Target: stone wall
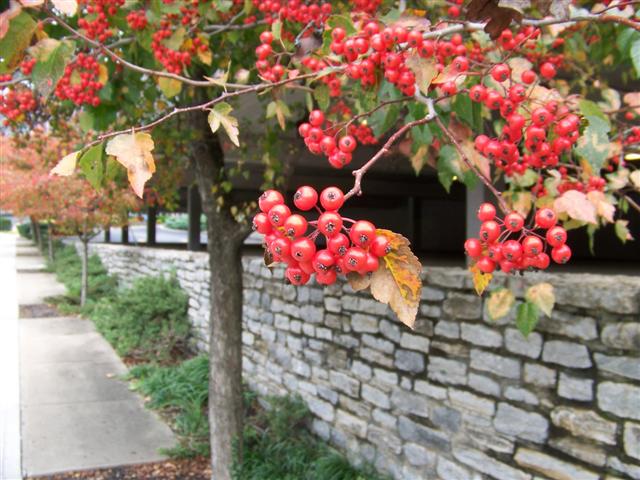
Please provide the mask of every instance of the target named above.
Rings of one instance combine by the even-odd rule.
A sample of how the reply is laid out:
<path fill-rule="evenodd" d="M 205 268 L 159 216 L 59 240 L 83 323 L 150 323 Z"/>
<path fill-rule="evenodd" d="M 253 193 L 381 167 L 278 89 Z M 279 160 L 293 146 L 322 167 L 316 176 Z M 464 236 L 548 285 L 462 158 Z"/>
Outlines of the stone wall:
<path fill-rule="evenodd" d="M 262 394 L 299 393 L 312 411 L 312 430 L 348 454 L 353 462 L 368 461 L 397 479 L 462 480 L 489 478 L 501 480 L 593 480 L 640 479 L 640 277 L 586 274 L 534 274 L 523 277 L 497 277 L 495 284 L 508 283 L 520 296 L 528 284 L 549 280 L 555 287 L 557 303 L 552 319 L 545 319 L 526 340 L 514 327 L 513 317 L 492 324 L 483 310 L 483 301 L 473 293 L 467 273 L 460 268 L 427 268 L 419 318 L 413 331 L 398 323 L 389 310 L 365 294 L 355 294 L 348 285 L 291 287 L 285 283 L 282 270 L 268 271 L 260 258 L 245 258 L 244 375 L 251 387 Z M 105 245 L 92 245 L 110 271 L 124 280 L 173 269 L 190 296 L 190 318 L 204 339 L 208 306 L 207 261 L 204 253 Z"/>

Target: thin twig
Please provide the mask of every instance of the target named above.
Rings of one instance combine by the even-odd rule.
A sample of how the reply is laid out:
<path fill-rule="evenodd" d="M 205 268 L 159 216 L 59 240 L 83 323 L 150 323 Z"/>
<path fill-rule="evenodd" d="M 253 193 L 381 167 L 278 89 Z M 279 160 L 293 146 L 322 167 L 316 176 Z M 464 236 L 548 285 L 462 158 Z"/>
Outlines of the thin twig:
<path fill-rule="evenodd" d="M 177 107 L 153 121 L 147 124 L 136 127 L 131 127 L 118 131 L 111 132 L 98 136 L 98 139 L 86 145 L 86 149 L 107 139 L 121 134 L 141 132 L 150 130 L 174 116 L 180 114 L 199 110 L 204 111 L 219 103 L 227 100 L 231 98 L 251 93 L 257 93 L 264 90 L 285 85 L 300 80 L 312 78 L 318 74 L 311 73 L 309 74 L 301 75 L 297 77 L 285 79 L 278 82 L 257 84 L 243 89 L 225 93 L 213 99 L 203 103 L 186 107 Z"/>
<path fill-rule="evenodd" d="M 471 169 L 474 173 L 491 192 L 496 198 L 502 211 L 506 214 L 509 212 L 508 207 L 502 196 L 501 192 L 497 190 L 489 178 L 488 178 L 472 163 L 451 131 L 447 128 L 439 117 L 436 117 L 436 123 L 449 139 L 456 149 L 461 159 L 469 169 Z"/>
<path fill-rule="evenodd" d="M 361 195 L 362 193 L 361 182 L 363 177 L 372 166 L 389 151 L 391 146 L 407 132 L 414 127 L 428 123 L 437 117 L 434 107 L 434 103 L 432 99 L 427 99 L 428 113 L 424 118 L 407 123 L 398 130 L 389 138 L 378 152 L 360 168 L 352 172 L 355 178 L 354 185 L 352 189 L 345 195 L 345 200 L 346 200 L 356 195 Z"/>

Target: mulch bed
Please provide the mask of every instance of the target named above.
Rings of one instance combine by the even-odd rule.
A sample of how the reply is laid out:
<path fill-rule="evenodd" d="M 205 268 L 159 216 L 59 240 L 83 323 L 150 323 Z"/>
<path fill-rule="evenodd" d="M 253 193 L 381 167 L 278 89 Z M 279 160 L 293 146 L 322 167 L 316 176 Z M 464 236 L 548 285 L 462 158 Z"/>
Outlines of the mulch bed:
<path fill-rule="evenodd" d="M 194 480 L 209 480 L 211 476 L 211 470 L 208 458 L 199 457 L 192 459 L 177 459 L 144 464 L 101 469 L 76 471 L 44 476 L 29 477 L 25 480 L 179 480 L 183 479 Z"/>
<path fill-rule="evenodd" d="M 35 304 L 31 305 L 19 305 L 19 318 L 38 318 L 55 317 L 59 317 L 64 316 L 58 311 L 56 307 L 52 305 L 42 304 Z"/>

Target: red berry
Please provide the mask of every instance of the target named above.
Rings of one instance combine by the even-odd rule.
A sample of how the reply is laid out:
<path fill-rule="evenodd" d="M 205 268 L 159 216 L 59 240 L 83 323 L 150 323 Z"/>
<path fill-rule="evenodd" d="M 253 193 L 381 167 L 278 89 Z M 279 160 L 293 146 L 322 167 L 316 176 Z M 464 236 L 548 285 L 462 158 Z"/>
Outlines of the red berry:
<path fill-rule="evenodd" d="M 559 247 L 565 244 L 567 239 L 567 233 L 565 229 L 559 226 L 556 226 L 549 229 L 546 234 L 546 239 L 549 244 L 553 247 Z"/>
<path fill-rule="evenodd" d="M 286 235 L 293 238 L 302 236 L 306 232 L 308 224 L 306 219 L 300 215 L 295 214 L 288 217 L 284 223 L 283 227 Z"/>
<path fill-rule="evenodd" d="M 339 188 L 335 187 L 327 187 L 321 192 L 320 197 L 320 202 L 322 206 L 325 210 L 335 211 L 339 210 L 342 206 L 344 202 L 344 194 Z"/>
<path fill-rule="evenodd" d="M 273 41 L 274 37 L 272 32 L 268 31 L 265 31 L 260 34 L 260 41 L 264 44 L 271 44 Z"/>
<path fill-rule="evenodd" d="M 479 235 L 481 240 L 487 243 L 492 243 L 496 241 L 500 234 L 501 230 L 500 226 L 493 220 L 483 222 L 481 226 Z"/>
<path fill-rule="evenodd" d="M 366 259 L 365 266 L 363 270 L 366 272 L 373 272 L 378 270 L 379 266 L 379 262 L 378 257 L 373 254 L 369 252 L 366 255 Z"/>
<path fill-rule="evenodd" d="M 293 198 L 295 206 L 299 209 L 303 211 L 307 211 L 313 208 L 317 203 L 318 199 L 318 195 L 316 191 L 313 187 L 309 186 L 303 186 L 298 188 Z"/>
<path fill-rule="evenodd" d="M 342 218 L 339 214 L 329 211 L 324 213 L 318 218 L 318 222 L 317 226 L 319 231 L 327 237 L 330 238 L 340 233 L 343 223 Z"/>
<path fill-rule="evenodd" d="M 536 73 L 532 70 L 527 70 L 521 73 L 521 80 L 526 84 L 532 84 L 536 79 Z"/>
<path fill-rule="evenodd" d="M 536 256 L 534 260 L 536 260 L 534 264 L 536 268 L 538 268 L 542 270 L 547 269 L 550 263 L 550 258 L 547 254 L 543 252 Z"/>
<path fill-rule="evenodd" d="M 499 262 L 503 260 L 502 249 L 502 245 L 500 244 L 493 244 L 488 247 L 488 252 L 487 256 L 492 260 L 495 262 Z"/>
<path fill-rule="evenodd" d="M 484 203 L 480 205 L 477 214 L 477 218 L 483 222 L 495 219 L 496 209 L 492 204 L 488 203 Z"/>
<path fill-rule="evenodd" d="M 281 261 L 285 258 L 289 256 L 291 249 L 291 242 L 285 238 L 281 237 L 276 239 L 272 242 L 270 246 L 270 250 L 276 260 Z"/>
<path fill-rule="evenodd" d="M 260 211 L 253 219 L 252 225 L 254 230 L 264 235 L 268 234 L 272 231 L 272 227 L 269 221 L 268 215 Z"/>
<path fill-rule="evenodd" d="M 350 153 L 354 151 L 357 145 L 357 143 L 354 137 L 350 135 L 345 136 L 341 137 L 338 143 L 338 147 L 341 151 L 346 153 Z"/>
<path fill-rule="evenodd" d="M 371 222 L 364 220 L 360 220 L 353 224 L 351 228 L 349 233 L 351 241 L 357 246 L 365 248 L 369 246 L 374 239 L 376 235 L 376 228 Z"/>
<path fill-rule="evenodd" d="M 259 207 L 262 212 L 268 213 L 271 208 L 276 205 L 284 203 L 284 198 L 280 192 L 273 190 L 267 190 L 260 196 L 259 201 Z"/>
<path fill-rule="evenodd" d="M 290 267 L 285 270 L 285 275 L 288 280 L 294 285 L 298 286 L 306 284 L 310 280 L 310 275 L 298 267 Z"/>
<path fill-rule="evenodd" d="M 509 261 L 514 263 L 518 261 L 522 256 L 523 252 L 522 245 L 518 241 L 514 240 L 509 240 L 503 243 L 501 251 L 504 258 Z"/>
<path fill-rule="evenodd" d="M 485 87 L 479 84 L 472 87 L 471 88 L 469 92 L 469 95 L 472 101 L 479 102 L 483 102 L 486 97 L 487 92 Z"/>
<path fill-rule="evenodd" d="M 377 235 L 374 240 L 370 248 L 371 252 L 378 257 L 383 257 L 390 252 L 390 242 L 385 236 L 381 235 Z"/>
<path fill-rule="evenodd" d="M 542 241 L 538 236 L 526 236 L 522 242 L 523 252 L 525 256 L 530 257 L 535 257 L 543 252 L 544 245 Z"/>
<path fill-rule="evenodd" d="M 314 242 L 310 239 L 305 237 L 305 238 L 296 239 L 291 243 L 291 247 L 290 251 L 293 258 L 301 263 L 306 262 L 310 262 L 313 258 L 316 252 L 316 247 Z"/>
<path fill-rule="evenodd" d="M 556 73 L 556 69 L 554 65 L 550 62 L 546 62 L 541 65 L 540 69 L 540 73 L 543 77 L 547 79 L 551 79 L 555 77 Z"/>
<path fill-rule="evenodd" d="M 336 282 L 337 277 L 337 273 L 334 268 L 325 272 L 316 274 L 316 280 L 319 284 L 326 285 L 330 285 Z"/>
<path fill-rule="evenodd" d="M 482 246 L 480 240 L 476 238 L 470 238 L 465 241 L 464 248 L 467 254 L 468 255 L 473 258 L 476 258 L 482 255 Z"/>
<path fill-rule="evenodd" d="M 270 209 L 268 213 L 269 220 L 272 225 L 276 227 L 283 226 L 287 218 L 291 215 L 291 211 L 286 205 L 282 204 L 277 204 Z"/>
<path fill-rule="evenodd" d="M 518 212 L 512 212 L 505 216 L 504 221 L 505 228 L 510 231 L 515 232 L 519 231 L 523 228 L 524 224 L 524 219 Z"/>
<path fill-rule="evenodd" d="M 365 251 L 361 248 L 357 247 L 353 247 L 348 249 L 345 256 L 345 260 L 347 269 L 354 271 L 358 271 L 363 269 L 366 265 L 366 259 L 367 255 Z"/>
<path fill-rule="evenodd" d="M 555 213 L 552 209 L 548 208 L 542 208 L 537 211 L 535 217 L 535 224 L 541 228 L 548 229 L 552 227 L 556 224 L 557 218 Z"/>
<path fill-rule="evenodd" d="M 505 64 L 496 64 L 491 71 L 491 75 L 495 81 L 499 82 L 503 82 L 507 80 L 510 76 L 511 72 L 510 68 Z"/>
<path fill-rule="evenodd" d="M 323 249 L 316 252 L 313 258 L 312 263 L 315 271 L 321 273 L 327 272 L 335 263 L 335 259 L 333 254 L 327 249 Z"/>
<path fill-rule="evenodd" d="M 572 252 L 569 246 L 565 244 L 552 248 L 551 253 L 551 258 L 557 263 L 562 264 L 566 263 L 570 260 Z"/>
<path fill-rule="evenodd" d="M 492 273 L 495 269 L 495 264 L 492 260 L 485 256 L 478 260 L 477 264 L 476 264 L 479 269 L 484 273 Z"/>
<path fill-rule="evenodd" d="M 332 39 L 337 42 L 340 42 L 345 38 L 346 34 L 345 28 L 337 27 L 332 30 L 331 35 L 332 35 Z"/>
<path fill-rule="evenodd" d="M 310 113 L 309 118 L 309 122 L 312 126 L 316 127 L 320 127 L 324 123 L 325 117 L 323 112 L 319 110 L 314 110 Z"/>
<path fill-rule="evenodd" d="M 345 255 L 348 248 L 350 247 L 351 243 L 349 239 L 346 235 L 340 233 L 328 239 L 327 245 L 328 249 L 334 254 L 341 257 Z"/>

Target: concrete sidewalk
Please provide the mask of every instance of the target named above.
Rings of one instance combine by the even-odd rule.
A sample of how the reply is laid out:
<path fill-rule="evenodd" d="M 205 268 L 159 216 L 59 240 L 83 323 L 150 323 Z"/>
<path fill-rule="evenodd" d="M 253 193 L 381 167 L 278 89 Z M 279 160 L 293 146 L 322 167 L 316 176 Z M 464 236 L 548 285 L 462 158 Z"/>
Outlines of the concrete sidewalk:
<path fill-rule="evenodd" d="M 22 456 L 22 475 L 40 475 L 71 470 L 90 469 L 156 461 L 164 458 L 157 449 L 175 446 L 175 439 L 170 429 L 155 414 L 145 409 L 139 396 L 128 389 L 127 384 L 118 378 L 128 370 L 104 338 L 96 331 L 91 321 L 73 317 L 55 318 L 23 318 L 19 320 L 20 377 Z M 25 255 L 29 249 L 24 248 L 16 260 L 32 268 L 18 269 L 17 280 L 18 297 L 21 305 L 42 303 L 46 296 L 63 293 L 64 289 L 51 274 L 36 271 L 35 266 L 45 261 L 39 256 Z"/>

